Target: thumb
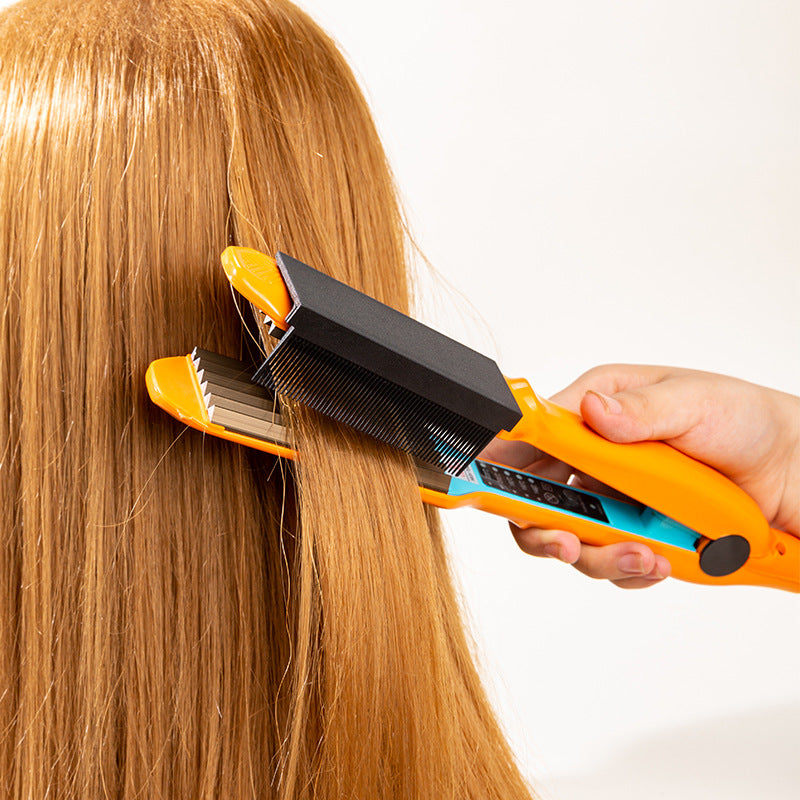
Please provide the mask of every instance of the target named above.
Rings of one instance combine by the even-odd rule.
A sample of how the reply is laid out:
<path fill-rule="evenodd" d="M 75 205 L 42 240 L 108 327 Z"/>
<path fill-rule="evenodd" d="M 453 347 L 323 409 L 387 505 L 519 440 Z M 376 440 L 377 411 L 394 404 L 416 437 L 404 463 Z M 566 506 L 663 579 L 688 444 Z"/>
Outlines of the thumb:
<path fill-rule="evenodd" d="M 607 439 L 616 442 L 632 442 L 650 440 L 670 440 L 678 438 L 691 431 L 701 420 L 702 402 L 687 402 L 686 395 L 676 391 L 668 380 L 607 395 L 594 390 L 587 391 L 581 402 L 580 412 L 587 424 Z"/>

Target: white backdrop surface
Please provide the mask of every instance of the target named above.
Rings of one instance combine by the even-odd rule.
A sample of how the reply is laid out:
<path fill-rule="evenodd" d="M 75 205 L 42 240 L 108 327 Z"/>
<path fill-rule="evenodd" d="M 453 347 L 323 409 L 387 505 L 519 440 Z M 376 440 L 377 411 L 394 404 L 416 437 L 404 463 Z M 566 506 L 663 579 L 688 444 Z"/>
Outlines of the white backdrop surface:
<path fill-rule="evenodd" d="M 418 243 L 438 274 L 422 269 L 421 306 L 426 321 L 497 358 L 506 373 L 525 375 L 543 396 L 556 391 L 591 365 L 611 361 L 665 363 L 720 371 L 800 394 L 800 89 L 800 3 L 775 0 L 494 0 L 413 0 L 392 4 L 363 0 L 303 0 L 302 4 L 337 39 L 356 70 L 375 111 Z M 524 769 L 545 797 L 555 800 L 638 800 L 646 798 L 796 800 L 800 794 L 800 596 L 753 588 L 710 589 L 672 581 L 644 592 L 625 592 L 585 578 L 560 564 L 528 558 L 517 549 L 502 520 L 460 510 L 447 515 L 453 557 L 488 684 Z"/>
<path fill-rule="evenodd" d="M 593 364 L 613 361 L 674 364 L 731 374 L 800 394 L 800 47 L 800 5 L 792 0 L 561 0 L 558 4 L 533 0 L 413 0 L 392 4 L 358 0 L 303 0 L 302 4 L 339 42 L 362 80 L 387 147 L 418 243 L 443 281 L 423 271 L 422 305 L 426 321 L 497 358 L 506 373 L 523 375 L 544 395 L 557 391 Z M 544 795 L 555 800 L 638 800 L 646 798 L 797 800 L 800 795 L 800 596 L 761 588 L 704 588 L 672 581 L 644 592 L 627 592 L 585 578 L 559 563 L 529 559 L 518 550 L 503 523 L 474 511 L 447 514 L 452 551 L 488 683 L 524 769 Z"/>

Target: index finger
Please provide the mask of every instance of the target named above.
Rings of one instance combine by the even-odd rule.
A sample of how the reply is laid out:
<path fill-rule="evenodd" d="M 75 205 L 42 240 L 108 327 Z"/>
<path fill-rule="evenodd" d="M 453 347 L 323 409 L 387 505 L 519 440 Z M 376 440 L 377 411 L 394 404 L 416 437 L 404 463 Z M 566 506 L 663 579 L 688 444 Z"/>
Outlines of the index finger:
<path fill-rule="evenodd" d="M 661 366 L 621 364 L 609 364 L 592 368 L 583 374 L 567 387 L 552 396 L 551 400 L 561 406 L 578 414 L 581 402 L 587 391 L 591 390 L 612 396 L 618 392 L 650 385 L 657 383 L 676 372 L 674 369 Z"/>

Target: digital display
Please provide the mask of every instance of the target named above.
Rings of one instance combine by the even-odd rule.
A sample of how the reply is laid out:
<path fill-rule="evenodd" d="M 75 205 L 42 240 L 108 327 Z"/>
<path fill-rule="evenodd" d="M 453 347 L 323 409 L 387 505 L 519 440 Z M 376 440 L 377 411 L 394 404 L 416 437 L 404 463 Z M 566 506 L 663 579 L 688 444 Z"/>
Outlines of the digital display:
<path fill-rule="evenodd" d="M 482 461 L 476 459 L 474 463 L 486 485 L 520 497 L 607 523 L 609 522 L 599 498 L 573 489 L 562 484 L 551 482 L 535 476 Z"/>

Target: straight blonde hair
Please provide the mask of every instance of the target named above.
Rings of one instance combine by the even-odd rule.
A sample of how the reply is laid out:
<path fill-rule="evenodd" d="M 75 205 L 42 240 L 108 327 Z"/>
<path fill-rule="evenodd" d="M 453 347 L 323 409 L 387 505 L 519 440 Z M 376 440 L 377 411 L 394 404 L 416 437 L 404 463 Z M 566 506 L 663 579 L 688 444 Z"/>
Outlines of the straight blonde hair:
<path fill-rule="evenodd" d="M 404 230 L 390 171 L 361 92 L 336 47 L 306 15 L 283 0 L 30 0 L 0 15 L 0 297 L 0 699 L 0 791 L 9 798 L 514 798 L 531 797 L 484 694 L 463 628 L 437 519 L 422 507 L 408 458 L 300 409 L 287 409 L 303 459 L 297 468 L 183 428 L 149 403 L 142 378 L 149 361 L 200 345 L 236 357 L 244 352 L 242 327 L 219 266 L 219 252 L 229 243 L 285 251 L 406 312 L 409 304 Z"/>

